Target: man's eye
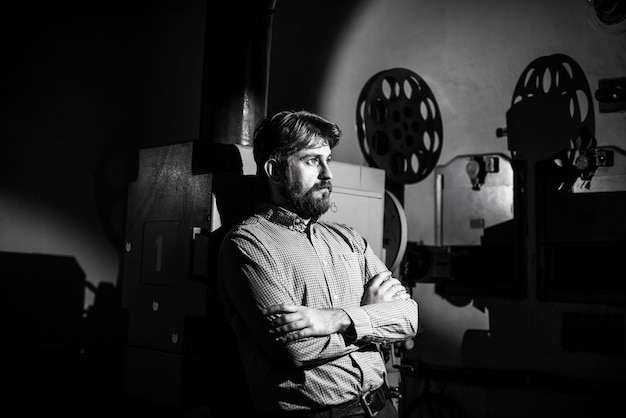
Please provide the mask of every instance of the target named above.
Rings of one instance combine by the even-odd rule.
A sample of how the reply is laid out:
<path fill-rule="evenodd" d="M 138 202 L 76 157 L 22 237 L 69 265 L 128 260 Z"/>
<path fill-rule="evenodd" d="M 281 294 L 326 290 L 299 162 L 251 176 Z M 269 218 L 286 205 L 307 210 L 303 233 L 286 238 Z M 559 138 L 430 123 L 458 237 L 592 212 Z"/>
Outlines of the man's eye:
<path fill-rule="evenodd" d="M 309 159 L 308 162 L 311 165 L 318 165 L 320 163 L 319 159 L 315 158 L 311 158 L 313 159 Z"/>

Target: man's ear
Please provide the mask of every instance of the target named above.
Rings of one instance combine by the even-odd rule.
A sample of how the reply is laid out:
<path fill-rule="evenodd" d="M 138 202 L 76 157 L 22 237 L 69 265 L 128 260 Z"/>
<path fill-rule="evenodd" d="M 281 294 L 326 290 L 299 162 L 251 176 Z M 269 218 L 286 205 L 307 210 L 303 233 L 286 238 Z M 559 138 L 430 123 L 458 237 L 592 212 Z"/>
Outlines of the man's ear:
<path fill-rule="evenodd" d="M 279 173 L 278 167 L 278 162 L 274 159 L 268 159 L 264 164 L 264 170 L 269 180 L 274 183 L 279 183 L 281 179 Z"/>

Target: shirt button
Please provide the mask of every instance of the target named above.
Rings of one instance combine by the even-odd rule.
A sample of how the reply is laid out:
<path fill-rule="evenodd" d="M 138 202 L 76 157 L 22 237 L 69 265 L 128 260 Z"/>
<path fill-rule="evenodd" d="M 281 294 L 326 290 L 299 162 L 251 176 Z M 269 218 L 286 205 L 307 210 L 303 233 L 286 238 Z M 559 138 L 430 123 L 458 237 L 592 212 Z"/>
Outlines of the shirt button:
<path fill-rule="evenodd" d="M 323 265 L 324 267 L 328 267 L 328 262 L 327 261 L 323 261 Z"/>

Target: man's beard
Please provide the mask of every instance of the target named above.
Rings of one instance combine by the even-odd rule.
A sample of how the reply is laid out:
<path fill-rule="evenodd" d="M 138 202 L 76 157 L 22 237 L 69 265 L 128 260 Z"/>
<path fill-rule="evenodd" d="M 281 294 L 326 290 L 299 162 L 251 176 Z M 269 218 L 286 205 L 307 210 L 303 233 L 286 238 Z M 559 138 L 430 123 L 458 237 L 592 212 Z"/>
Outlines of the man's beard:
<path fill-rule="evenodd" d="M 297 214 L 304 219 L 313 218 L 318 218 L 330 209 L 330 192 L 332 192 L 332 183 L 328 180 L 323 181 L 313 186 L 309 189 L 305 191 L 299 183 L 294 181 L 289 175 L 284 190 L 289 207 Z M 313 193 L 327 188 L 329 193 L 319 198 L 314 197 Z"/>

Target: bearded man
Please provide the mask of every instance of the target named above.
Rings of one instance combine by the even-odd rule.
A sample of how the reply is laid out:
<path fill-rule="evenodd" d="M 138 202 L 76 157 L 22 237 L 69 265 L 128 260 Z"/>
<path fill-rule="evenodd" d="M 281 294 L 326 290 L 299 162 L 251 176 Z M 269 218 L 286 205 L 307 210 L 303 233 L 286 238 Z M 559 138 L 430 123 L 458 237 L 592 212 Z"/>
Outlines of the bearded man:
<path fill-rule="evenodd" d="M 399 280 L 393 277 L 362 236 L 348 225 L 324 220 L 321 216 L 329 209 L 332 190 L 331 153 L 343 134 L 338 126 L 318 115 L 305 111 L 282 111 L 261 121 L 256 128 L 253 139 L 253 151 L 259 178 L 265 189 L 267 200 L 253 215 L 230 230 L 222 244 L 219 257 L 218 287 L 228 320 L 235 333 L 252 403 L 260 417 L 369 417 L 390 418 L 398 416 L 390 397 L 384 360 L 379 346 L 415 337 L 418 327 L 418 307 Z"/>

